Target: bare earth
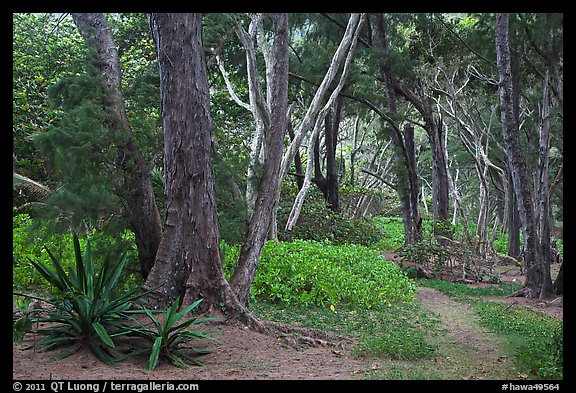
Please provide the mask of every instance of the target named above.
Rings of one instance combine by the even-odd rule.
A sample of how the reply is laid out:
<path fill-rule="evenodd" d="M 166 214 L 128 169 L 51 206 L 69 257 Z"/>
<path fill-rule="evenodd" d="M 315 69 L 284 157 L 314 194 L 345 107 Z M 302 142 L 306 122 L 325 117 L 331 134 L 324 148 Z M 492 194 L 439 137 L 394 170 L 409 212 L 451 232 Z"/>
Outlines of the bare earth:
<path fill-rule="evenodd" d="M 221 324 L 210 327 L 219 341 L 196 342 L 197 346 L 212 349 L 213 353 L 197 358 L 206 365 L 202 367 L 192 366 L 187 369 L 176 368 L 163 360 L 153 372 L 144 370 L 145 358 L 132 358 L 112 368 L 103 364 L 87 351 L 83 350 L 63 360 L 49 361 L 54 352 L 46 352 L 37 347 L 29 348 L 35 338 L 28 333 L 23 344 L 13 346 L 13 379 L 18 380 L 80 379 L 95 380 L 317 380 L 343 380 L 377 378 L 379 374 L 373 371 L 385 366 L 388 361 L 352 356 L 351 348 L 311 347 L 297 349 L 288 346 L 279 338 L 255 332 L 236 324 Z M 507 366 L 505 357 L 499 351 L 499 339 L 482 330 L 475 321 L 475 316 L 469 305 L 455 301 L 434 289 L 420 288 L 417 299 L 426 307 L 441 316 L 446 333 L 441 342 L 457 346 L 456 352 L 460 352 L 464 356 L 477 358 L 477 364 L 469 365 L 467 370 L 454 370 L 457 379 L 483 379 L 482 375 L 490 375 L 494 378 L 515 378 L 514 370 Z M 542 302 L 537 300 L 521 298 L 494 298 L 489 300 L 515 303 L 558 318 L 562 318 L 563 304 L 560 298 L 553 302 Z M 436 367 L 438 362 L 446 362 L 441 367 L 458 367 L 461 361 L 452 360 L 441 351 L 438 359 L 426 360 Z M 523 278 L 513 275 L 503 275 L 503 281 Z M 500 376 L 493 373 L 494 368 L 499 368 Z"/>

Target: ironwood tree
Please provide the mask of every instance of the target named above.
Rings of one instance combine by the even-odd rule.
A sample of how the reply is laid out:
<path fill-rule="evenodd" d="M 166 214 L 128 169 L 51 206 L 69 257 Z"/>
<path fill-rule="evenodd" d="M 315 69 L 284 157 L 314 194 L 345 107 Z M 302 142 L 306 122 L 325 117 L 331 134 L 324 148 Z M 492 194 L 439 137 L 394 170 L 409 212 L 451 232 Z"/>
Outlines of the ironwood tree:
<path fill-rule="evenodd" d="M 214 194 L 214 178 L 211 160 L 213 152 L 213 135 L 206 67 L 202 42 L 202 16 L 198 14 L 151 14 L 150 20 L 158 55 L 161 85 L 161 109 L 164 131 L 164 162 L 166 205 L 167 215 L 155 265 L 145 284 L 145 289 L 153 289 L 152 302 L 156 305 L 168 304 L 181 294 L 186 303 L 203 297 L 205 306 L 223 304 L 232 310 L 245 312 L 243 305 L 247 302 L 249 290 L 270 223 L 270 213 L 275 207 L 278 184 L 278 174 L 287 122 L 288 32 L 286 15 L 271 15 L 274 32 L 274 39 L 271 50 L 272 55 L 269 104 L 270 124 L 264 140 L 267 153 L 247 236 L 236 268 L 229 283 L 223 274 L 219 248 L 220 240 Z"/>
<path fill-rule="evenodd" d="M 135 141 L 126 111 L 122 91 L 122 77 L 117 48 L 112 35 L 112 31 L 103 13 L 73 13 L 72 17 L 80 33 L 88 46 L 96 52 L 96 66 L 100 71 L 107 95 L 105 101 L 105 107 L 110 112 L 106 124 L 116 141 L 117 151 L 116 167 L 120 169 L 122 180 L 122 185 L 116 189 L 127 216 L 130 226 L 134 233 L 143 277 L 147 277 L 155 261 L 156 253 L 162 233 L 161 221 L 154 195 L 148 162 L 143 157 Z"/>
<path fill-rule="evenodd" d="M 519 126 L 514 115 L 513 104 L 513 86 L 514 70 L 511 64 L 510 33 L 509 14 L 497 14 L 495 26 L 497 65 L 500 78 L 499 85 L 499 93 L 502 129 L 514 191 L 518 202 L 518 207 L 524 241 L 524 257 L 526 273 L 526 281 L 523 288 L 518 295 L 536 298 L 547 298 L 553 294 L 553 290 L 550 272 L 550 241 L 549 230 L 544 222 L 549 220 L 547 207 L 543 208 L 546 214 L 537 214 L 542 211 L 535 205 L 532 190 L 532 179 L 528 173 L 526 163 L 522 155 L 520 144 Z M 541 160 L 547 160 L 548 143 L 543 141 L 540 154 Z M 548 196 L 547 173 L 542 173 L 540 180 L 546 183 L 542 186 L 546 199 Z M 550 131 L 543 128 L 540 133 L 544 134 Z M 541 135 L 546 139 L 546 135 Z"/>

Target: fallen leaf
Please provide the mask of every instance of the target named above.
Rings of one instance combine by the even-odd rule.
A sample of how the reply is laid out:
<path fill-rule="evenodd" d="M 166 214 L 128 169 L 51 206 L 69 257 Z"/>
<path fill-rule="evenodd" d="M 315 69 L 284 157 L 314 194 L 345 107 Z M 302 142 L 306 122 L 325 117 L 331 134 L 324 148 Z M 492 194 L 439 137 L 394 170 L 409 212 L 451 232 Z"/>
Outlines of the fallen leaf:
<path fill-rule="evenodd" d="M 524 379 L 528 378 L 530 376 L 527 374 L 518 374 L 518 377 Z"/>

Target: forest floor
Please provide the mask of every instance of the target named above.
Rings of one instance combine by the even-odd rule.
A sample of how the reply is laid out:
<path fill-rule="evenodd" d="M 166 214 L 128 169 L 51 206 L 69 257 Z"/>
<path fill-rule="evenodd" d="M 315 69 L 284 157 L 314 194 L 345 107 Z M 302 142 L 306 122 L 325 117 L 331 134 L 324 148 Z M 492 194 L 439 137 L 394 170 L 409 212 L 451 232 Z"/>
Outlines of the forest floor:
<path fill-rule="evenodd" d="M 515 371 L 512 361 L 503 350 L 504 346 L 499 337 L 488 332 L 479 325 L 477 316 L 469 303 L 457 301 L 432 288 L 418 287 L 417 300 L 425 308 L 439 315 L 443 325 L 441 334 L 434 336 L 438 349 L 435 358 L 408 361 L 361 357 L 354 354 L 351 347 L 332 348 L 328 346 L 297 348 L 286 346 L 279 338 L 258 333 L 236 324 L 218 324 L 210 327 L 219 341 L 196 342 L 197 346 L 209 348 L 214 351 L 198 358 L 206 366 L 182 369 L 171 366 L 167 361 L 162 361 L 154 371 L 144 371 L 145 358 L 132 358 L 113 367 L 103 364 L 85 349 L 63 360 L 49 361 L 53 354 L 36 347 L 29 348 L 34 340 L 33 334 L 27 334 L 23 344 L 13 344 L 13 379 L 18 380 L 223 380 L 316 380 L 393 379 L 518 379 L 525 378 Z M 517 304 L 561 319 L 563 315 L 563 303 L 559 301 L 545 303 L 534 299 L 501 297 L 487 298 L 483 300 L 499 301 Z M 524 279 L 516 272 L 502 272 L 502 282 Z"/>

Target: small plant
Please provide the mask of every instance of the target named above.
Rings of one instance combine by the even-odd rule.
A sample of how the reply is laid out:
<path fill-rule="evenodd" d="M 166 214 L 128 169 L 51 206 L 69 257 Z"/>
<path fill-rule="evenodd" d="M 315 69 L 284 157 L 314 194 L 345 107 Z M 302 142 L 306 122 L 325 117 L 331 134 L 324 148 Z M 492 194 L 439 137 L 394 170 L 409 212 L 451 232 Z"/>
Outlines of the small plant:
<path fill-rule="evenodd" d="M 501 282 L 501 276 L 497 274 L 492 274 L 491 276 L 490 274 L 489 281 L 491 283 L 500 284 Z"/>
<path fill-rule="evenodd" d="M 142 311 L 147 315 L 153 325 L 154 329 L 152 329 L 133 318 L 131 319 L 138 325 L 135 327 L 130 327 L 130 335 L 140 337 L 148 341 L 153 345 L 149 348 L 143 348 L 132 353 L 129 355 L 133 355 L 150 352 L 150 354 L 146 369 L 150 371 L 154 370 L 158 364 L 160 355 L 166 356 L 175 367 L 186 368 L 186 360 L 202 367 L 203 364 L 193 357 L 189 355 L 186 351 L 191 350 L 199 354 L 207 354 L 213 351 L 190 345 L 185 345 L 186 342 L 195 339 L 207 339 L 217 341 L 217 339 L 212 337 L 205 332 L 187 330 L 189 327 L 217 319 L 213 318 L 191 318 L 181 323 L 183 317 L 194 310 L 200 303 L 203 299 L 200 299 L 178 312 L 179 298 L 176 298 L 170 307 L 163 310 L 163 321 L 161 322 L 154 314 L 154 312 L 142 306 Z"/>
<path fill-rule="evenodd" d="M 123 322 L 129 316 L 127 312 L 135 301 L 145 295 L 137 288 L 117 297 L 113 297 L 113 291 L 127 261 L 126 252 L 122 253 L 119 259 L 113 264 L 110 253 L 106 256 L 99 271 L 95 272 L 90 243 L 87 242 L 85 253 L 82 257 L 78 237 L 74 235 L 73 240 L 75 259 L 75 268 L 65 272 L 60 261 L 46 248 L 54 269 L 50 269 L 41 262 L 30 261 L 34 267 L 50 284 L 57 292 L 57 296 L 49 300 L 33 295 L 16 293 L 14 294 L 43 301 L 54 306 L 44 315 L 30 319 L 31 322 L 49 322 L 49 326 L 40 329 L 36 332 L 44 337 L 36 343 L 48 349 L 67 347 L 56 357 L 63 358 L 76 352 L 84 345 L 99 359 L 108 364 L 113 364 L 118 356 L 111 350 L 116 347 L 111 337 L 123 335 L 129 331 L 125 329 Z M 23 322 L 27 325 L 16 326 L 19 330 L 28 327 L 28 322 Z"/>

